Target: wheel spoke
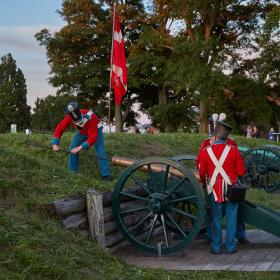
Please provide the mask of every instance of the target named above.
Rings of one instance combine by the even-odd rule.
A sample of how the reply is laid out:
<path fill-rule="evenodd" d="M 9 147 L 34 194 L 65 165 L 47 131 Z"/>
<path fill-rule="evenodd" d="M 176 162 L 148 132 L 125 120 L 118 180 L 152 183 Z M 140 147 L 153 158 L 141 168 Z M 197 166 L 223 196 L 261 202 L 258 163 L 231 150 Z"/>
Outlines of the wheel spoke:
<path fill-rule="evenodd" d="M 269 185 L 267 183 L 266 177 L 267 176 L 263 175 L 263 179 L 265 184 L 265 189 L 268 190 L 269 189 Z"/>
<path fill-rule="evenodd" d="M 278 162 L 272 165 L 269 165 L 269 168 L 271 168 L 275 166 L 280 165 L 280 161 L 278 161 Z"/>
<path fill-rule="evenodd" d="M 146 241 L 146 245 L 148 245 L 150 241 L 151 236 L 154 230 L 155 224 L 158 218 L 158 214 L 157 213 L 154 217 L 152 225 L 147 239 Z"/>
<path fill-rule="evenodd" d="M 169 213 L 166 213 L 167 216 L 170 220 L 175 226 L 186 240 L 187 236 L 181 227 L 177 223 Z"/>
<path fill-rule="evenodd" d="M 195 220 L 198 219 L 193 215 L 191 214 L 176 208 L 171 208 L 171 210 L 179 214 L 186 216 Z"/>
<path fill-rule="evenodd" d="M 274 159 L 278 157 L 275 155 L 273 157 L 269 162 L 271 164 L 274 160 Z"/>
<path fill-rule="evenodd" d="M 263 154 L 263 158 L 262 159 L 264 164 L 266 162 L 265 158 L 266 150 L 262 150 L 264 151 Z"/>
<path fill-rule="evenodd" d="M 163 227 L 164 234 L 166 246 L 168 249 L 169 245 L 167 233 L 167 230 L 166 229 L 164 215 L 162 214 L 160 215 Z"/>
<path fill-rule="evenodd" d="M 138 185 L 146 192 L 149 194 L 151 194 L 151 193 L 145 185 L 133 174 L 131 174 L 131 176 L 133 179 L 137 184 Z"/>
<path fill-rule="evenodd" d="M 192 214 L 192 210 L 190 204 L 187 204 L 188 210 L 188 212 Z M 194 220 L 192 218 L 191 222 L 193 226 L 194 224 Z"/>
<path fill-rule="evenodd" d="M 120 192 L 120 194 L 121 194 L 128 197 L 144 201 L 147 201 L 147 198 L 143 197 L 130 193 L 124 192 Z"/>
<path fill-rule="evenodd" d="M 151 164 L 147 164 L 147 170 L 148 168 L 147 177 L 147 185 L 151 187 L 150 188 L 154 185 L 153 183 L 153 179 L 152 175 L 153 173 L 151 168 Z"/>
<path fill-rule="evenodd" d="M 147 210 L 147 207 L 141 207 L 137 208 L 131 209 L 120 211 L 119 214 L 128 214 L 134 212 L 140 211 Z"/>
<path fill-rule="evenodd" d="M 142 218 L 134 227 L 132 231 L 134 231 L 142 224 L 152 215 L 152 212 L 150 212 Z"/>
<path fill-rule="evenodd" d="M 187 178 L 188 177 L 184 177 L 172 190 L 169 194 L 168 197 L 169 197 L 182 185 Z"/>
<path fill-rule="evenodd" d="M 169 173 L 170 165 L 167 165 L 166 167 L 164 179 L 162 192 L 165 192 L 166 187 Z"/>
<path fill-rule="evenodd" d="M 195 199 L 198 197 L 194 195 L 192 196 L 188 196 L 179 198 L 171 201 L 171 203 L 176 203 L 189 200 L 191 199 Z"/>

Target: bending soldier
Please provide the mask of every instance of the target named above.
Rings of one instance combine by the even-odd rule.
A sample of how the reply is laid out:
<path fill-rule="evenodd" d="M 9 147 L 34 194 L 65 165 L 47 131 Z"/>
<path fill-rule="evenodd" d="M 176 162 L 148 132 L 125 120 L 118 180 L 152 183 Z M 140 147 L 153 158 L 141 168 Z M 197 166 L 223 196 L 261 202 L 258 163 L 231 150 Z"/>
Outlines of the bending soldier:
<path fill-rule="evenodd" d="M 59 142 L 62 136 L 66 129 L 70 126 L 74 127 L 76 131 L 69 148 L 70 149 L 69 160 L 69 171 L 73 172 L 77 172 L 79 167 L 79 154 L 78 154 L 81 150 L 85 150 L 89 149 L 93 145 L 94 145 L 97 155 L 100 159 L 98 159 L 98 163 L 101 174 L 104 180 L 110 180 L 110 171 L 107 163 L 102 130 L 103 126 L 100 124 L 98 116 L 90 110 L 82 109 L 80 110 L 79 106 L 77 102 L 70 102 L 65 108 L 64 110 L 67 115 L 65 117 L 56 127 L 53 137 L 52 141 L 53 149 L 56 152 L 60 150 Z"/>

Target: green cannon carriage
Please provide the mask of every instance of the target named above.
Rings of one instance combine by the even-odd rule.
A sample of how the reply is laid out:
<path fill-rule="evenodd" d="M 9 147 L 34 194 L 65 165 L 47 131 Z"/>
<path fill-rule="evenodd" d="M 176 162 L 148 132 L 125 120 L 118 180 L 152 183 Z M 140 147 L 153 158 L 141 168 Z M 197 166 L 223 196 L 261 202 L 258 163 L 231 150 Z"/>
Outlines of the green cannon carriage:
<path fill-rule="evenodd" d="M 173 253 L 183 249 L 195 238 L 204 227 L 205 197 L 199 182 L 197 172 L 189 167 L 188 163 L 195 160 L 195 156 L 187 155 L 183 155 L 170 159 L 154 157 L 136 161 L 125 158 L 114 157 L 112 160 L 113 165 L 123 166 L 127 167 L 120 176 L 116 184 L 113 195 L 113 215 L 119 229 L 125 238 L 130 241 L 133 245 L 145 251 L 156 254 L 160 251 L 163 254 Z M 246 223 L 280 237 L 280 213 L 264 206 L 258 206 L 245 200 L 245 202 L 240 203 L 239 213 L 240 219 Z M 245 151 L 249 156 L 253 155 L 255 161 L 264 163 L 263 158 L 269 157 L 272 162 L 275 162 L 274 156 L 278 161 L 279 153 L 275 148 L 262 147 L 255 152 L 251 150 Z M 249 179 L 252 180 L 251 174 L 247 174 Z M 275 185 L 280 181 L 273 181 Z M 262 158 L 257 161 L 258 156 Z M 270 168 L 268 164 L 265 167 Z"/>
<path fill-rule="evenodd" d="M 147 158 L 137 161 L 125 158 L 113 157 L 112 161 L 113 165 L 126 167 L 119 177 L 114 190 L 112 208 L 114 218 L 120 231 L 127 240 L 142 250 L 155 254 L 159 252 L 166 254 L 177 252 L 185 248 L 205 227 L 204 223 L 205 207 L 205 197 L 198 178 L 198 173 L 194 166 L 196 155 L 180 155 L 170 159 L 158 157 Z M 244 177 L 244 182 L 271 192 L 279 188 L 280 182 L 280 147 L 270 145 L 250 149 L 243 147 L 238 148 L 244 155 L 247 173 Z M 280 213 L 272 209 L 246 201 L 240 203 L 239 212 L 240 219 L 246 223 L 280 237 Z M 42 144 L 29 141 L 29 133 L 24 144 L 50 149 L 50 147 Z"/>

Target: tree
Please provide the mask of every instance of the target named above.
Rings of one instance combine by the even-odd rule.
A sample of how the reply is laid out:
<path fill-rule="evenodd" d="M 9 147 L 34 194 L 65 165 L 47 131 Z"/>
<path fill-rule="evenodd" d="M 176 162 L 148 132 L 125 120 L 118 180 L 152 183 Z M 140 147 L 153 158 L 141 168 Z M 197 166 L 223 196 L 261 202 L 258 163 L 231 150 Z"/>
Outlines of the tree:
<path fill-rule="evenodd" d="M 251 123 L 256 123 L 260 129 L 261 128 L 267 131 L 272 115 L 271 106 L 267 103 L 266 97 L 270 91 L 269 87 L 262 83 L 247 77 L 237 71 L 237 72 L 225 77 L 224 80 L 224 87 L 222 92 L 213 96 L 209 101 L 214 105 L 212 106 L 213 112 L 227 112 L 227 119 L 234 128 L 235 132 L 244 132 L 244 127 Z"/>
<path fill-rule="evenodd" d="M 241 49 L 252 48 L 254 39 L 260 30 L 261 26 L 261 18 L 273 8 L 274 1 L 264 0 L 225 0 L 227 1 L 213 0 L 200 1 L 192 0 L 175 0 L 171 2 L 176 8 L 177 13 L 176 18 L 184 21 L 184 27 L 178 37 L 175 45 L 173 63 L 171 63 L 168 73 L 168 77 L 176 77 L 176 81 L 178 85 L 184 88 L 190 88 L 199 95 L 200 117 L 200 132 L 206 132 L 208 109 L 211 108 L 211 99 L 217 92 L 222 90 L 225 80 L 219 80 L 223 76 L 221 72 L 224 68 L 233 69 L 242 58 L 236 50 Z"/>
<path fill-rule="evenodd" d="M 50 95 L 42 99 L 38 98 L 36 99 L 35 104 L 34 112 L 32 115 L 32 128 L 42 130 L 49 130 L 49 131 L 53 130 L 60 121 L 64 116 L 64 108 L 69 102 L 73 100 L 73 96 L 69 95 L 65 95 L 59 94 L 61 95 L 54 96 Z"/>
<path fill-rule="evenodd" d="M 181 93 L 185 92 L 185 98 L 191 99 L 200 109 L 200 132 L 206 132 L 208 112 L 212 105 L 209 101 L 216 94 L 222 94 L 227 78 L 221 71 L 225 68 L 235 68 L 235 62 L 241 58 L 234 49 L 252 47 L 253 38 L 260 28 L 259 19 L 273 7 L 269 6 L 273 1 L 259 0 L 248 1 L 244 0 L 229 0 L 225 1 L 215 0 L 198 1 L 194 0 L 155 0 L 149 1 L 148 14 L 143 23 L 143 30 L 138 41 L 131 49 L 129 56 L 129 69 L 130 81 L 140 88 L 152 86 L 154 90 L 150 97 L 155 101 L 154 105 L 166 105 L 170 103 L 182 102 Z M 174 31 L 173 23 L 180 22 L 179 27 Z M 174 106 L 166 106 L 170 108 Z"/>
<path fill-rule="evenodd" d="M 249 59 L 244 59 L 240 65 L 234 71 L 233 80 L 239 77 L 236 82 L 237 84 L 234 90 L 236 93 L 236 87 L 245 89 L 247 86 L 247 93 L 243 95 L 242 103 L 239 107 L 243 107 L 248 113 L 237 123 L 241 123 L 245 120 L 250 121 L 256 121 L 268 129 L 272 126 L 276 127 L 277 122 L 279 122 L 279 115 L 280 111 L 279 104 L 280 96 L 279 92 L 280 84 L 280 51 L 279 53 L 280 45 L 279 39 L 280 31 L 280 6 L 275 6 L 270 7 L 269 12 L 265 14 L 264 21 L 260 34 L 255 39 L 255 43 L 259 51 L 256 55 Z M 250 106 L 250 105 L 254 99 L 254 106 Z M 263 112 L 260 116 L 259 112 Z"/>
<path fill-rule="evenodd" d="M 266 19 L 262 34 L 259 41 L 260 47 L 262 51 L 259 58 L 256 62 L 259 67 L 260 76 L 260 80 L 261 80 L 272 87 L 276 87 L 280 88 L 280 38 L 279 40 L 280 34 L 280 6 L 276 6 L 278 7 L 274 7 L 268 15 Z"/>
<path fill-rule="evenodd" d="M 28 127 L 30 123 L 30 106 L 27 105 L 27 92 L 25 80 L 24 76 L 21 70 L 17 67 L 16 62 L 10 53 L 1 57 L 0 70 L 0 109 L 1 107 L 0 116 L 0 132 L 5 132 L 9 130 L 10 125 L 14 123 L 17 124 L 18 128 L 21 129 Z"/>
<path fill-rule="evenodd" d="M 98 107 L 98 111 L 102 114 L 107 115 L 108 103 L 108 97 L 105 97 L 109 90 L 109 80 L 110 58 L 112 31 L 112 19 L 111 8 L 114 1 L 69 0 L 65 0 L 62 5 L 62 9 L 59 13 L 62 18 L 66 21 L 66 25 L 59 31 L 52 35 L 46 28 L 35 35 L 40 44 L 46 47 L 48 60 L 51 67 L 51 76 L 49 80 L 52 85 L 58 88 L 58 94 L 66 93 L 75 95 L 80 103 L 85 106 L 94 108 Z M 128 25 L 134 25 L 134 31 L 128 31 L 125 35 L 127 40 L 126 45 L 129 46 L 131 41 L 137 36 L 137 25 L 134 24 L 135 12 L 143 10 L 140 0 L 130 0 L 121 6 L 121 19 L 125 20 Z M 125 116 L 132 115 L 124 113 L 128 110 L 126 106 L 123 111 Z M 131 106 L 130 97 L 128 97 L 127 104 Z"/>

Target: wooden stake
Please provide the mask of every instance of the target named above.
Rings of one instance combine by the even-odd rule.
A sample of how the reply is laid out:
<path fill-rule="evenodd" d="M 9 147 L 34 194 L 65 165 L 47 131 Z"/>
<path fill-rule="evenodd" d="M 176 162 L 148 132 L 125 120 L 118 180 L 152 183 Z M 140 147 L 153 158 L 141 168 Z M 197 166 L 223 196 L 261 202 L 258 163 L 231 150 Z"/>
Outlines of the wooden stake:
<path fill-rule="evenodd" d="M 103 211 L 102 194 L 97 192 L 93 190 L 89 190 L 87 193 L 87 211 L 88 215 L 89 231 L 90 237 L 98 243 L 101 248 L 105 248 L 105 241 L 104 224 Z"/>

